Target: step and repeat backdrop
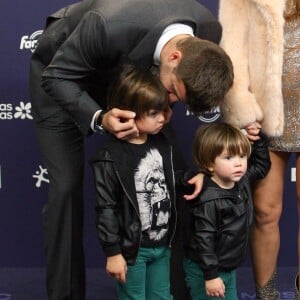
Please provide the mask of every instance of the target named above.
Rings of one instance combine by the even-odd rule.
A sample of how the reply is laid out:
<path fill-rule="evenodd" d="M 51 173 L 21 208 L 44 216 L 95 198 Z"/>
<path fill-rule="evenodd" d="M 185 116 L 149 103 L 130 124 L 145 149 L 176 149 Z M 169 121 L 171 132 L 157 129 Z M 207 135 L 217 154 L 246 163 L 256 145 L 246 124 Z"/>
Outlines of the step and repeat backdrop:
<path fill-rule="evenodd" d="M 1 38 L 0 57 L 1 62 L 0 81 L 0 224 L 0 267 L 14 268 L 43 267 L 44 263 L 41 211 L 46 200 L 48 183 L 47 170 L 42 164 L 35 137 L 34 122 L 32 117 L 28 86 L 29 76 L 29 62 L 39 36 L 43 30 L 46 18 L 49 14 L 75 1 L 67 0 L 22 0 L 1 0 L 0 21 Z M 95 197 L 91 171 L 88 164 L 88 160 L 101 143 L 102 135 L 94 135 L 86 139 L 85 211 L 85 248 L 88 267 L 96 267 L 104 264 L 103 256 L 96 237 L 94 218 Z M 283 266 L 291 266 L 296 265 L 296 237 L 297 231 L 294 162 L 293 157 L 286 174 L 286 187 L 284 197 L 284 214 L 281 221 L 282 233 L 282 240 L 279 264 Z M 191 164 L 190 152 L 192 137 L 195 130 L 201 123 L 216 121 L 219 117 L 218 110 L 198 118 L 187 115 L 184 106 L 178 105 L 174 112 L 173 121 L 186 161 Z M 218 8 L 218 1 L 212 0 L 200 1 L 216 15 Z M 249 264 L 248 259 L 245 264 Z"/>

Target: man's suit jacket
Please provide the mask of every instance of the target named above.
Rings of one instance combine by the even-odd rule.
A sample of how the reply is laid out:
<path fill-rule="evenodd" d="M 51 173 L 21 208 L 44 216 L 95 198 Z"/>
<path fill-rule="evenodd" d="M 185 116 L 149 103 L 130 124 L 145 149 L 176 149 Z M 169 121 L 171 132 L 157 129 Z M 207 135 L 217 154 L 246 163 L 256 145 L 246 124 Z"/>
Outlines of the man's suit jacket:
<path fill-rule="evenodd" d="M 39 39 L 37 47 L 31 59 L 30 90 L 34 117 L 37 122 L 63 110 L 67 111 L 80 129 L 84 134 L 88 133 L 92 117 L 96 110 L 105 107 L 105 100 L 107 87 L 114 73 L 113 69 L 123 61 L 129 61 L 144 69 L 150 68 L 153 62 L 153 55 L 158 40 L 166 26 L 175 23 L 182 23 L 193 26 L 195 36 L 219 43 L 221 36 L 221 26 L 211 12 L 195 0 L 85 0 L 63 8 L 47 18 L 45 30 Z"/>

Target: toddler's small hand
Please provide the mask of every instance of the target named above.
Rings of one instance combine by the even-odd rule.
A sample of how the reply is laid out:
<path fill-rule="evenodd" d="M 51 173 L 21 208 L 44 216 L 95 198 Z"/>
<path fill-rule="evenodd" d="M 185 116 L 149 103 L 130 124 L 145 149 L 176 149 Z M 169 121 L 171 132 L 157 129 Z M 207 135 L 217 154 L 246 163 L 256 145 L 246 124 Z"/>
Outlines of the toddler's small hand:
<path fill-rule="evenodd" d="M 261 129 L 261 125 L 257 121 L 246 126 L 243 130 L 247 136 L 249 140 L 253 142 L 260 139 L 260 136 L 259 136 Z"/>

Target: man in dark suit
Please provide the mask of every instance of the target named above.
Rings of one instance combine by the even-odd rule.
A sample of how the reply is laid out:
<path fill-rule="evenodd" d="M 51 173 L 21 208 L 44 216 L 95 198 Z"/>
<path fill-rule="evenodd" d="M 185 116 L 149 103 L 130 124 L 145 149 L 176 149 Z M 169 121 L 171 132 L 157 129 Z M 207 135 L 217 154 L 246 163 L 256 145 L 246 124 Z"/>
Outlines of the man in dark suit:
<path fill-rule="evenodd" d="M 43 211 L 46 257 L 48 299 L 55 300 L 71 299 L 81 300 L 85 298 L 85 271 L 83 247 L 83 201 L 84 137 L 92 132 L 108 130 L 120 138 L 138 134 L 134 121 L 134 113 L 115 109 L 106 111 L 106 91 L 117 67 L 124 62 L 130 62 L 143 69 L 148 69 L 157 64 L 159 76 L 169 94 L 170 104 L 180 100 L 185 102 L 191 110 L 197 113 L 218 105 L 232 84 L 233 76 L 231 61 L 221 48 L 217 45 L 221 36 L 221 26 L 207 9 L 194 0 L 85 0 L 61 9 L 47 18 L 46 26 L 31 60 L 30 81 L 30 93 L 38 140 L 44 162 L 50 178 L 48 200 Z"/>

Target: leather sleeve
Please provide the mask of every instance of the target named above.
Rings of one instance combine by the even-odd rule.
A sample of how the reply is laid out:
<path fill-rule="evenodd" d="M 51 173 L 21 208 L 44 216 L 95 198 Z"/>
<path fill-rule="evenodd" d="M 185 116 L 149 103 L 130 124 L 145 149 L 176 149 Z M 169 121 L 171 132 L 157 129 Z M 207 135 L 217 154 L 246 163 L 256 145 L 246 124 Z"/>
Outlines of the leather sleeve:
<path fill-rule="evenodd" d="M 264 178 L 267 174 L 268 173 L 271 166 L 271 163 L 266 139 L 264 135 L 261 135 L 261 139 L 253 143 L 251 156 L 250 156 L 248 164 L 248 169 L 246 174 L 251 182 Z"/>
<path fill-rule="evenodd" d="M 92 170 L 93 168 L 96 190 L 96 221 L 97 233 L 104 252 L 107 257 L 121 253 L 119 230 L 118 211 L 120 207 L 119 201 L 121 200 L 120 195 L 120 184 L 115 172 L 112 161 L 106 160 L 108 161 L 97 161 L 91 162 Z"/>
<path fill-rule="evenodd" d="M 195 244 L 198 245 L 197 254 L 198 255 L 197 260 L 200 266 L 204 273 L 205 280 L 213 279 L 218 277 L 218 257 L 215 251 L 216 247 L 217 231 L 217 214 L 215 210 L 216 208 L 213 200 L 205 203 L 205 205 L 197 204 L 191 208 L 193 220 L 192 230 L 194 230 L 194 234 Z"/>

